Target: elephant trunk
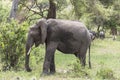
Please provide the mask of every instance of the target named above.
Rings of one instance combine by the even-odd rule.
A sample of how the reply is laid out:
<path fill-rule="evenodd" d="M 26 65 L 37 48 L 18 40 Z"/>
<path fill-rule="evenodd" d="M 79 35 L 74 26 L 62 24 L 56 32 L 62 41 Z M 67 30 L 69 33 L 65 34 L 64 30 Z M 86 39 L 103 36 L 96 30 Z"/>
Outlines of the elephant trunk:
<path fill-rule="evenodd" d="M 31 49 L 34 43 L 32 38 L 29 36 L 28 37 L 26 44 L 26 48 L 25 61 L 25 65 L 26 71 L 30 72 L 31 70 L 29 66 L 29 58 Z"/>

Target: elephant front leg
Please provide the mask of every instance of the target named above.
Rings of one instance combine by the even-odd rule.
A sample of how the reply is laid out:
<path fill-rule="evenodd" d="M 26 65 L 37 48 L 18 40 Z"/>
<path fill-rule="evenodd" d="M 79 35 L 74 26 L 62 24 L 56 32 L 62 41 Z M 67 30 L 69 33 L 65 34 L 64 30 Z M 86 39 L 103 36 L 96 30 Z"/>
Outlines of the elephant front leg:
<path fill-rule="evenodd" d="M 53 42 L 49 42 L 51 43 L 47 43 L 46 46 L 46 51 L 45 58 L 43 66 L 43 74 L 49 74 L 51 72 L 55 72 L 54 58 L 54 54 L 57 47 L 57 43 Z M 53 67 L 53 68 L 52 69 L 52 67 Z"/>
<path fill-rule="evenodd" d="M 54 74 L 56 72 L 55 67 L 54 56 L 53 54 L 52 59 L 50 65 L 50 74 Z"/>
<path fill-rule="evenodd" d="M 32 71 L 29 66 L 29 56 L 31 56 L 26 54 L 25 63 L 25 67 L 26 71 L 31 72 Z"/>

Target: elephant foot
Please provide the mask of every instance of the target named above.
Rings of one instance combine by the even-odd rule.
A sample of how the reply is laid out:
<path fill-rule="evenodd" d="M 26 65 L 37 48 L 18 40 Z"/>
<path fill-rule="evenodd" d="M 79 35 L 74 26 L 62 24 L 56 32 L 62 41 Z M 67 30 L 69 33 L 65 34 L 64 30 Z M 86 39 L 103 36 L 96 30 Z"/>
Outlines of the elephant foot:
<path fill-rule="evenodd" d="M 50 75 L 50 73 L 45 73 L 43 72 L 40 76 L 42 77 Z"/>
<path fill-rule="evenodd" d="M 49 72 L 51 73 L 46 72 L 48 73 L 43 72 L 40 76 L 42 77 L 52 75 L 56 73 L 54 72 Z"/>
<path fill-rule="evenodd" d="M 31 72 L 33 70 L 29 68 L 26 68 L 27 73 L 28 72 Z"/>
<path fill-rule="evenodd" d="M 56 71 L 50 71 L 51 76 L 53 73 L 54 75 Z"/>

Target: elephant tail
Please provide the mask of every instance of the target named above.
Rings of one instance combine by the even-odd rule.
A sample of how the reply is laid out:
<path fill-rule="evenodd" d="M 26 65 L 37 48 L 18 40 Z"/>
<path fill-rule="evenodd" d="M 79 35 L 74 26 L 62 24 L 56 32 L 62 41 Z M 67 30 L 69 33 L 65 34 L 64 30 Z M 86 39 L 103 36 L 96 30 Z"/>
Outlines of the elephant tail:
<path fill-rule="evenodd" d="M 88 57 L 89 61 L 88 59 L 89 64 L 89 68 L 91 68 L 91 64 L 90 55 L 90 51 L 91 45 L 89 45 L 89 57 L 88 55 L 89 59 Z"/>

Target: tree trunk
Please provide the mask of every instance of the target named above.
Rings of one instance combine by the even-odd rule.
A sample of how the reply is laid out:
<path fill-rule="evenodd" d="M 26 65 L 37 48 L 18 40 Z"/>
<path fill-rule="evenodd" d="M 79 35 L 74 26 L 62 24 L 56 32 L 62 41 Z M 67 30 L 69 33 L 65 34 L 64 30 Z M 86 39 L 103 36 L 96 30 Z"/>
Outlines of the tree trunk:
<path fill-rule="evenodd" d="M 16 13 L 18 9 L 19 0 L 13 0 L 11 9 L 9 19 L 11 18 L 15 19 L 16 17 Z"/>
<path fill-rule="evenodd" d="M 98 25 L 97 30 L 97 39 L 99 37 L 100 27 L 100 25 Z"/>
<path fill-rule="evenodd" d="M 111 30 L 111 34 L 113 35 L 117 35 L 117 28 L 116 27 L 112 27 Z"/>
<path fill-rule="evenodd" d="M 49 0 L 50 7 L 49 8 L 48 12 L 47 19 L 52 18 L 56 18 L 56 3 L 55 5 L 54 0 Z"/>
<path fill-rule="evenodd" d="M 113 37 L 113 40 L 116 40 L 117 30 L 117 28 L 116 27 L 112 27 L 111 29 L 111 33 Z"/>

